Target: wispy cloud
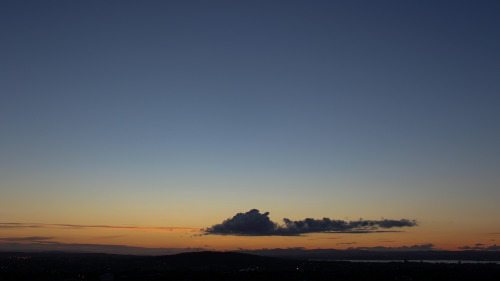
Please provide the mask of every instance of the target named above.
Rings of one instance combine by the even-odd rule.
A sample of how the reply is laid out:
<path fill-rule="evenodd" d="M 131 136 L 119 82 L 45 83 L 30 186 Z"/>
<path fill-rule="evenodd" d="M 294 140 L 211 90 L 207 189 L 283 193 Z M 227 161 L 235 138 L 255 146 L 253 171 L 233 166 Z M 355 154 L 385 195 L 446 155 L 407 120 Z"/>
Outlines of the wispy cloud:
<path fill-rule="evenodd" d="M 0 223 L 0 228 L 53 228 L 76 229 L 94 228 L 107 229 L 118 229 L 131 230 L 154 231 L 200 231 L 200 228 L 176 227 L 156 227 L 134 226 L 127 226 L 105 225 L 91 225 L 69 224 L 56 224 L 34 223 Z"/>
<path fill-rule="evenodd" d="M 357 242 L 344 242 L 340 243 L 335 244 L 337 245 L 346 245 L 357 244 Z"/>
<path fill-rule="evenodd" d="M 0 223 L 0 228 L 33 228 L 42 227 L 42 226 L 38 224 L 22 223 Z"/>
<path fill-rule="evenodd" d="M 472 250 L 489 251 L 500 251 L 500 246 L 498 246 L 495 244 L 488 246 L 487 246 L 484 244 L 478 243 L 474 245 L 476 246 L 466 246 L 458 247 L 459 249 L 466 250 Z"/>
<path fill-rule="evenodd" d="M 339 237 L 324 237 L 320 238 L 308 238 L 308 240 L 336 240 L 341 238 Z"/>
<path fill-rule="evenodd" d="M 64 224 L 53 224 L 51 225 L 47 225 L 45 226 L 50 226 L 68 228 L 78 229 L 79 228 L 92 228 L 115 229 L 138 230 L 155 231 L 198 231 L 202 229 L 198 228 L 176 227 L 155 227 L 133 226 L 124 226 L 102 225 L 86 225 Z"/>
<path fill-rule="evenodd" d="M 36 236 L 30 236 L 28 237 L 0 237 L 0 242 L 36 242 L 54 239 L 54 237 Z"/>
<path fill-rule="evenodd" d="M 208 234 L 231 235 L 265 236 L 278 235 L 285 236 L 324 232 L 337 233 L 361 233 L 384 232 L 388 230 L 378 230 L 383 229 L 417 226 L 416 220 L 400 219 L 402 220 L 390 220 L 386 219 L 380 220 L 361 220 L 355 221 L 333 220 L 329 218 L 317 219 L 307 218 L 303 220 L 295 221 L 284 218 L 281 225 L 270 220 L 269 217 L 269 212 L 263 213 L 256 209 L 253 209 L 245 213 L 239 213 L 219 224 L 214 225 L 204 230 Z"/>
<path fill-rule="evenodd" d="M 106 236 L 97 236 L 93 238 L 104 239 L 113 239 L 123 237 L 123 235 L 110 235 Z"/>
<path fill-rule="evenodd" d="M 414 251 L 431 250 L 435 250 L 435 245 L 433 244 L 421 244 L 417 245 L 408 246 L 396 247 L 386 247 L 382 246 L 370 247 L 351 247 L 347 249 L 349 250 L 360 250 L 381 251 Z"/>
<path fill-rule="evenodd" d="M 0 248 L 4 251 L 27 252 L 59 251 L 69 252 L 92 253 L 128 254 L 143 255 L 160 255 L 175 254 L 179 253 L 201 251 L 206 250 L 203 248 L 153 248 L 137 247 L 121 245 L 86 244 L 69 244 L 52 241 L 33 241 L 35 240 L 28 241 L 22 240 L 29 237 L 22 238 L 13 238 L 12 241 L 5 241 L 0 240 Z M 13 242 L 17 239 L 22 239 L 19 241 Z M 44 237 L 48 239 L 50 237 Z"/>

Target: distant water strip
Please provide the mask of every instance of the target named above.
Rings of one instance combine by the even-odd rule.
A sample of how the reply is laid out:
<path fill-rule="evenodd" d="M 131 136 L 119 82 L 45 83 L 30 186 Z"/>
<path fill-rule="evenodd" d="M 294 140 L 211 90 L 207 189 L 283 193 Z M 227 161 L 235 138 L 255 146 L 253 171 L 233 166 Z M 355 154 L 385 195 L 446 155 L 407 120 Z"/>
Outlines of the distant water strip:
<path fill-rule="evenodd" d="M 488 261 L 466 260 L 403 260 L 400 259 L 396 260 L 320 260 L 323 261 L 334 261 L 355 262 L 377 263 L 382 263 L 399 262 L 404 263 L 402 262 L 421 263 L 439 263 L 456 264 L 460 263 L 465 264 L 500 264 L 500 261 Z"/>

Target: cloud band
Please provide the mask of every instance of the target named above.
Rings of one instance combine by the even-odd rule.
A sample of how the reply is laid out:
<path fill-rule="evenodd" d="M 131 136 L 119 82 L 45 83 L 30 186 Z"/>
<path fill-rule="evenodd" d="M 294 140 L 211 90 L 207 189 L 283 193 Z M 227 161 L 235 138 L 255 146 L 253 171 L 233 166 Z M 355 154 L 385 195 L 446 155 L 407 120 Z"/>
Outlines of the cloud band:
<path fill-rule="evenodd" d="M 295 221 L 285 218 L 283 220 L 283 224 L 279 224 L 270 220 L 269 216 L 269 212 L 261 213 L 258 209 L 253 209 L 245 213 L 239 213 L 219 224 L 214 225 L 204 230 L 207 234 L 230 235 L 265 236 L 279 235 L 280 236 L 295 236 L 303 234 L 324 232 L 343 233 L 357 233 L 380 232 L 380 229 L 388 229 L 398 227 L 412 227 L 417 225 L 417 221 L 405 219 L 397 220 L 361 220 L 355 221 L 333 220 L 329 218 L 317 219 L 307 218 L 303 220 Z"/>

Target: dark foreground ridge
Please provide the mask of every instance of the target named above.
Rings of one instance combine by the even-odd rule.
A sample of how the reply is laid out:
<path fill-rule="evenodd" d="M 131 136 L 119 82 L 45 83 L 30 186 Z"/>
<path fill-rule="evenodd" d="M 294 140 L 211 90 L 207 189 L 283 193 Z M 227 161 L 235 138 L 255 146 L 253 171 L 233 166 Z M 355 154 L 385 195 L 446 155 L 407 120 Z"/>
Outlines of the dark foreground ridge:
<path fill-rule="evenodd" d="M 298 248 L 291 248 L 287 249 L 272 249 L 250 250 L 242 250 L 238 252 L 258 255 L 276 257 L 311 260 L 399 260 L 440 260 L 475 261 L 500 261 L 500 251 L 476 251 L 472 250 L 458 251 L 430 250 L 406 251 L 395 251 L 391 250 L 381 251 L 352 249 L 346 250 L 324 249 L 307 250 Z"/>
<path fill-rule="evenodd" d="M 198 252 L 164 256 L 146 256 L 68 253 L 26 253 L 0 252 L 0 281 L 21 280 L 56 280 L 60 281 L 107 280 L 291 280 L 301 281 L 306 280 L 492 280 L 500 280 L 500 265 L 491 263 L 477 264 L 455 263 L 451 264 L 441 263 L 399 262 L 372 263 L 368 262 L 330 261 L 318 261 L 289 259 L 232 252 Z"/>

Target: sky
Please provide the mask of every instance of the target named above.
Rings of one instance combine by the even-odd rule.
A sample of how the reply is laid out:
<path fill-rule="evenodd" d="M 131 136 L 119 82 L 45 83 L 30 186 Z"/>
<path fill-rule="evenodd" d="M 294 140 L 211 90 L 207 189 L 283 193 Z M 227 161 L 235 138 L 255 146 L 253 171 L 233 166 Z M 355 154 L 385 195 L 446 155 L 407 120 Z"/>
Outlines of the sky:
<path fill-rule="evenodd" d="M 194 249 L 224 250 L 302 247 L 306 249 L 345 249 L 351 247 L 397 247 L 432 244 L 435 249 L 456 250 L 466 246 L 484 248 L 500 244 L 500 52 L 500 3 L 496 1 L 51 1 L 1 1 L 0 13 L 0 250 L 15 249 L 114 249 L 138 253 L 138 248 L 170 252 Z M 327 217 L 331 222 L 315 228 L 310 224 Z M 371 225 L 360 227 L 359 221 L 371 221 Z"/>

